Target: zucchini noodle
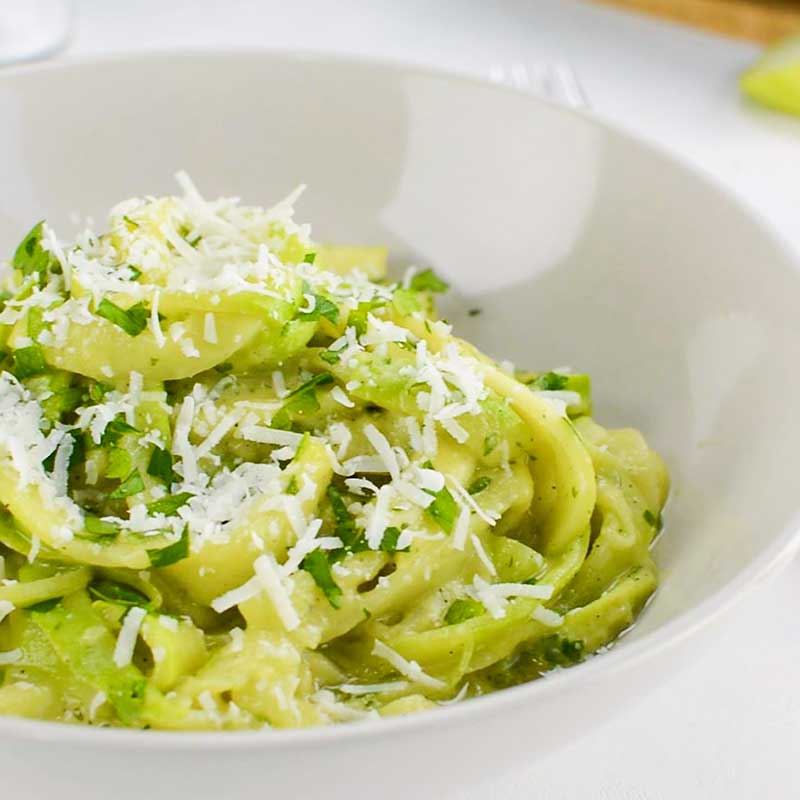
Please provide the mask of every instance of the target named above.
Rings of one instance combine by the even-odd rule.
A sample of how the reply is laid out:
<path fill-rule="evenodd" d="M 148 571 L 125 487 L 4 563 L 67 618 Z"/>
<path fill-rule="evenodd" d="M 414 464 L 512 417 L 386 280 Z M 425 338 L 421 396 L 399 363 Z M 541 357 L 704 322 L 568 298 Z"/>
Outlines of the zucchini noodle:
<path fill-rule="evenodd" d="M 387 281 L 384 248 L 319 245 L 293 216 L 297 192 L 271 209 L 244 206 L 234 199 L 205 200 L 185 174 L 178 174 L 181 196 L 130 199 L 111 209 L 107 231 L 60 242 L 44 221 L 35 225 L 3 268 L 0 307 L 0 713 L 86 724 L 181 730 L 308 726 L 417 711 L 514 685 L 579 662 L 609 645 L 632 624 L 657 585 L 657 571 L 650 553 L 669 486 L 666 469 L 636 430 L 607 430 L 592 420 L 589 378 L 566 371 L 512 372 L 461 340 L 435 315 L 434 296 L 448 287 L 430 270 L 409 270 L 399 284 Z"/>

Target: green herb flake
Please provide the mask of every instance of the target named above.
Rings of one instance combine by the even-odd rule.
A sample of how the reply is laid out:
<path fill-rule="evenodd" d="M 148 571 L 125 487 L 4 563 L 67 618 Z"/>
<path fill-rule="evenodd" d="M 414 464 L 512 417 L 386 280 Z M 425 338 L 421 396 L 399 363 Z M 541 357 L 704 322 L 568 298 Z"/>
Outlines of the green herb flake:
<path fill-rule="evenodd" d="M 157 478 L 169 488 L 172 483 L 180 480 L 180 476 L 173 470 L 173 460 L 170 452 L 155 445 L 152 449 L 146 472 L 149 476 Z"/>
<path fill-rule="evenodd" d="M 483 309 L 479 308 L 472 308 L 468 310 L 468 315 L 471 317 L 475 317 L 481 314 Z"/>
<path fill-rule="evenodd" d="M 373 307 L 371 303 L 363 302 L 350 312 L 348 317 L 347 326 L 355 329 L 357 336 L 362 337 L 367 331 L 367 316 Z"/>
<path fill-rule="evenodd" d="M 130 281 L 137 281 L 140 276 L 141 276 L 142 272 L 140 269 L 132 265 L 127 265 L 126 269 L 130 272 Z"/>
<path fill-rule="evenodd" d="M 151 609 L 151 603 L 148 597 L 134 588 L 124 584 L 104 579 L 100 579 L 90 584 L 88 588 L 89 595 L 94 599 L 126 607 L 139 607 L 147 609 Z"/>
<path fill-rule="evenodd" d="M 128 423 L 124 420 L 117 418 L 109 422 L 104 431 L 101 438 L 101 445 L 104 447 L 111 447 L 116 446 L 123 435 L 129 433 L 140 432 L 136 428 Z"/>
<path fill-rule="evenodd" d="M 401 534 L 401 530 L 393 525 L 385 529 L 383 535 L 379 548 L 379 550 L 392 554 L 399 552 L 407 552 L 409 547 L 404 548 L 401 550 L 398 549 L 398 541 Z"/>
<path fill-rule="evenodd" d="M 426 512 L 440 527 L 448 533 L 452 533 L 453 528 L 458 512 L 458 506 L 446 486 L 436 493 L 429 492 L 436 499 L 427 507 Z"/>
<path fill-rule="evenodd" d="M 232 371 L 234 367 L 232 363 L 228 362 L 223 362 L 214 366 L 214 370 L 220 374 L 226 375 Z"/>
<path fill-rule="evenodd" d="M 113 448 L 108 455 L 108 463 L 105 472 L 107 478 L 123 480 L 130 473 L 133 467 L 131 455 L 126 451 L 120 448 Z"/>
<path fill-rule="evenodd" d="M 584 643 L 580 640 L 572 640 L 553 635 L 543 639 L 532 649 L 532 654 L 545 662 L 546 667 L 565 667 L 573 665 L 581 661 L 584 655 Z"/>
<path fill-rule="evenodd" d="M 195 495 L 189 492 L 182 492 L 177 494 L 165 496 L 147 504 L 147 509 L 149 514 L 164 514 L 168 516 L 174 515 L 176 511 L 187 503 Z"/>
<path fill-rule="evenodd" d="M 134 229 L 139 228 L 139 224 L 128 216 L 127 215 L 123 215 L 123 219 L 125 223 L 129 226 Z"/>
<path fill-rule="evenodd" d="M 185 526 L 179 540 L 163 548 L 155 550 L 148 551 L 151 566 L 157 568 L 165 567 L 171 565 L 188 557 L 190 549 L 189 531 L 188 526 Z"/>
<path fill-rule="evenodd" d="M 338 489 L 331 485 L 327 490 L 327 495 L 334 517 L 335 524 L 334 529 L 334 535 L 340 539 L 347 550 L 351 550 L 359 540 L 360 535 L 355 523 L 354 516 L 350 513 L 342 496 Z"/>
<path fill-rule="evenodd" d="M 86 457 L 86 448 L 87 434 L 81 430 L 77 428 L 68 431 L 73 438 L 73 449 L 68 464 L 68 472 L 76 467 L 85 463 Z"/>
<path fill-rule="evenodd" d="M 94 382 L 89 389 L 89 396 L 92 401 L 98 404 L 102 403 L 107 393 L 113 390 L 113 386 L 100 382 Z"/>
<path fill-rule="evenodd" d="M 485 614 L 485 608 L 482 603 L 473 599 L 456 599 L 449 607 L 445 615 L 444 620 L 447 625 L 454 625 Z"/>
<path fill-rule="evenodd" d="M 307 252 L 303 258 L 303 262 L 305 263 L 314 264 L 316 257 L 316 252 Z"/>
<path fill-rule="evenodd" d="M 663 523 L 661 512 L 654 513 L 648 509 L 643 512 L 643 517 L 646 522 L 658 532 L 662 531 Z"/>
<path fill-rule="evenodd" d="M 52 610 L 54 608 L 59 604 L 62 598 L 60 597 L 56 597 L 54 598 L 50 598 L 35 604 L 29 605 L 26 610 L 30 612 L 39 613 L 45 613 Z"/>
<path fill-rule="evenodd" d="M 125 498 L 142 492 L 145 488 L 143 480 L 138 469 L 134 469 L 121 483 L 116 489 L 109 494 L 109 499 L 113 500 Z"/>
<path fill-rule="evenodd" d="M 20 379 L 43 373 L 47 370 L 47 366 L 42 349 L 39 345 L 35 344 L 14 350 L 12 354 L 14 363 L 13 370 L 16 377 Z"/>
<path fill-rule="evenodd" d="M 479 493 L 486 489 L 491 483 L 491 479 L 487 476 L 482 476 L 471 483 L 467 489 L 467 490 L 470 495 L 474 495 Z"/>
<path fill-rule="evenodd" d="M 542 391 L 557 391 L 562 390 L 568 385 L 568 377 L 551 371 L 537 376 L 527 383 L 530 385 Z"/>
<path fill-rule="evenodd" d="M 301 563 L 301 568 L 310 574 L 327 599 L 330 605 L 336 609 L 340 608 L 341 603 L 342 591 L 333 578 L 328 554 L 324 551 L 317 549 L 306 556 Z"/>
<path fill-rule="evenodd" d="M 308 294 L 314 298 L 314 307 L 311 311 L 299 313 L 297 319 L 304 321 L 313 321 L 322 318 L 328 319 L 331 323 L 336 324 L 339 318 L 339 309 L 337 305 L 324 295 L 309 292 Z"/>
<path fill-rule="evenodd" d="M 31 229 L 16 249 L 13 259 L 13 267 L 27 276 L 37 272 L 44 273 L 48 268 L 51 262 L 51 256 L 42 246 L 44 219 Z"/>
<path fill-rule="evenodd" d="M 97 308 L 95 313 L 111 322 L 132 337 L 136 337 L 144 331 L 147 326 L 149 311 L 143 302 L 137 303 L 126 310 L 121 308 L 104 297 Z"/>
<path fill-rule="evenodd" d="M 435 293 L 441 293 L 445 292 L 449 289 L 449 285 L 435 274 L 432 269 L 426 269 L 412 276 L 409 286 L 409 288 L 415 291 L 425 291 Z"/>
<path fill-rule="evenodd" d="M 499 442 L 499 436 L 494 433 L 490 433 L 485 436 L 484 442 L 483 455 L 487 456 L 491 454 L 497 446 Z"/>
<path fill-rule="evenodd" d="M 316 388 L 332 383 L 334 379 L 330 373 L 324 372 L 314 376 L 292 391 L 286 398 L 284 404 L 271 420 L 271 427 L 286 429 L 291 425 L 291 415 L 301 415 L 312 414 L 319 410 L 320 406 L 316 394 Z"/>
<path fill-rule="evenodd" d="M 292 476 L 288 482 L 285 490 L 286 494 L 291 495 L 295 495 L 299 492 L 299 488 L 296 476 Z"/>
<path fill-rule="evenodd" d="M 327 349 L 320 353 L 320 358 L 324 361 L 329 364 L 335 364 L 339 362 L 341 356 L 339 351 Z"/>

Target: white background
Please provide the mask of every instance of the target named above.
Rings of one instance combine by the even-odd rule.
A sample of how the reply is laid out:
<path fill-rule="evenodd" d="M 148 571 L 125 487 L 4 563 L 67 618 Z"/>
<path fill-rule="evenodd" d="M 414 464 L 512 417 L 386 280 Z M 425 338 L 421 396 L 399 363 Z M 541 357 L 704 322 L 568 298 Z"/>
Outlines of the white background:
<path fill-rule="evenodd" d="M 135 0 L 74 0 L 74 27 L 69 54 L 181 47 L 259 47 L 352 53 L 433 65 L 488 77 L 492 68 L 522 65 L 530 71 L 540 62 L 567 61 L 576 72 L 593 108 L 609 120 L 665 145 L 720 177 L 800 248 L 800 121 L 755 110 L 738 98 L 735 76 L 758 55 L 753 46 L 567 0 L 357 1 Z M 542 798 L 608 800 L 800 798 L 800 564 L 796 560 L 783 574 L 758 587 L 719 623 L 710 647 L 700 648 L 695 660 L 652 695 L 626 709 L 602 728 L 591 730 L 565 750 L 531 760 L 528 766 L 509 774 L 488 774 L 485 783 L 457 796 L 457 800 Z"/>

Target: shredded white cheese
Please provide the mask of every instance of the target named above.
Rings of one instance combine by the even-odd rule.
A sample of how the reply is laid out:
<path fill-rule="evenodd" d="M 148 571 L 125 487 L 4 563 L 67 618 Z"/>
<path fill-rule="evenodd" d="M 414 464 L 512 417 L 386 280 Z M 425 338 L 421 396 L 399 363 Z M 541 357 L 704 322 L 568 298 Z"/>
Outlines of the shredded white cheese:
<path fill-rule="evenodd" d="M 543 606 L 537 606 L 534 610 L 532 614 L 533 619 L 548 627 L 559 627 L 563 622 L 563 617 L 557 613 Z"/>
<path fill-rule="evenodd" d="M 122 668 L 130 664 L 133 654 L 141 625 L 147 613 L 145 609 L 138 607 L 133 607 L 126 614 L 119 633 L 113 655 L 113 661 L 117 667 Z"/>
<path fill-rule="evenodd" d="M 215 316 L 213 312 L 207 312 L 204 316 L 204 325 L 203 338 L 206 343 L 213 344 L 218 344 L 218 337 Z"/>
<path fill-rule="evenodd" d="M 446 689 L 446 683 L 427 674 L 423 671 L 417 662 L 407 660 L 394 650 L 381 641 L 376 639 L 373 646 L 372 654 L 386 661 L 399 673 L 414 682 L 431 689 Z"/>
<path fill-rule="evenodd" d="M 254 564 L 257 577 L 270 599 L 281 622 L 287 631 L 292 631 L 300 625 L 300 619 L 291 601 L 279 567 L 271 553 L 267 553 L 257 558 Z"/>

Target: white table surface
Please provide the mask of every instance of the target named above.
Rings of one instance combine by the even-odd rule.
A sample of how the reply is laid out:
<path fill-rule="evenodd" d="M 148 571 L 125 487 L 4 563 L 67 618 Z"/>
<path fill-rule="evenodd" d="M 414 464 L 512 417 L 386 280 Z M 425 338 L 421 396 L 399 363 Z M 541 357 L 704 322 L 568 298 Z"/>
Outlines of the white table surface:
<path fill-rule="evenodd" d="M 756 207 L 800 249 L 800 122 L 751 109 L 736 96 L 735 76 L 758 52 L 753 46 L 567 0 L 433 0 L 377 1 L 269 0 L 74 0 L 74 30 L 68 54 L 81 54 L 180 47 L 258 47 L 351 53 L 432 65 L 485 76 L 494 68 L 562 60 L 573 66 L 595 111 L 617 124 L 659 142 L 710 171 Z M 706 798 L 783 800 L 800 796 L 800 564 L 796 560 L 781 574 L 757 587 L 719 623 L 714 645 L 661 688 L 561 751 L 534 760 L 512 773 L 489 775 L 484 783 L 458 795 L 456 800 L 523 799 L 660 800 Z"/>

